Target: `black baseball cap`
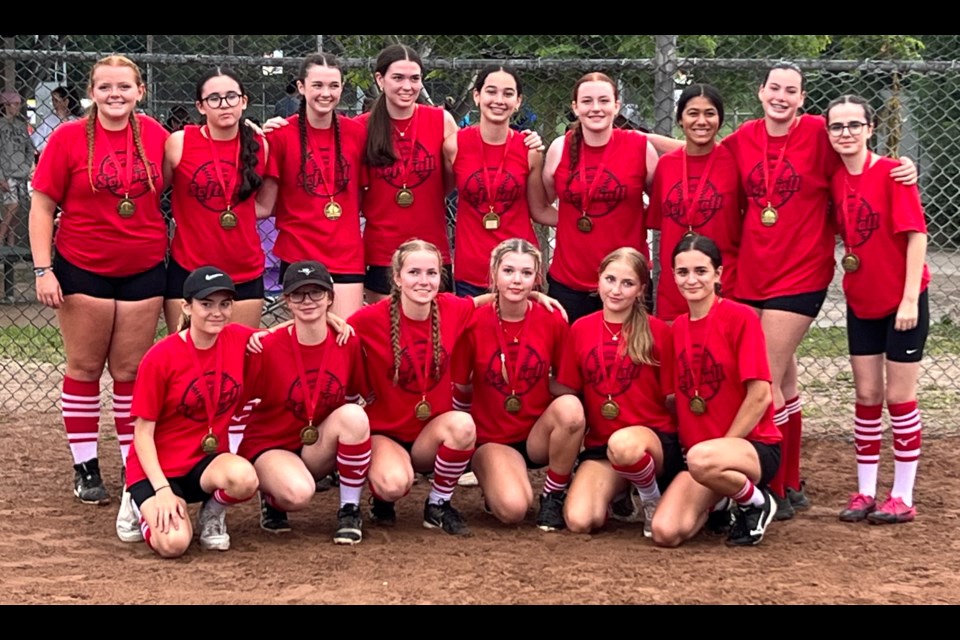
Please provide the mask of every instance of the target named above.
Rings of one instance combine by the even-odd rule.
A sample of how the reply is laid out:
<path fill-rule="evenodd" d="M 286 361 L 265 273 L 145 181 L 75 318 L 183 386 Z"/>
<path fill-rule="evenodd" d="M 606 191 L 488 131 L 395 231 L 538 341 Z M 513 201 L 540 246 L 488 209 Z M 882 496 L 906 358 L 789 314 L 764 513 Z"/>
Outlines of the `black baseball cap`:
<path fill-rule="evenodd" d="M 287 295 L 300 287 L 309 284 L 315 284 L 328 291 L 333 291 L 333 280 L 327 268 L 321 263 L 317 261 L 299 261 L 290 265 L 284 275 L 282 292 Z"/>
<path fill-rule="evenodd" d="M 183 298 L 187 300 L 202 299 L 218 291 L 226 291 L 236 295 L 235 283 L 223 270 L 212 266 L 203 266 L 190 273 L 184 282 L 183 291 Z"/>

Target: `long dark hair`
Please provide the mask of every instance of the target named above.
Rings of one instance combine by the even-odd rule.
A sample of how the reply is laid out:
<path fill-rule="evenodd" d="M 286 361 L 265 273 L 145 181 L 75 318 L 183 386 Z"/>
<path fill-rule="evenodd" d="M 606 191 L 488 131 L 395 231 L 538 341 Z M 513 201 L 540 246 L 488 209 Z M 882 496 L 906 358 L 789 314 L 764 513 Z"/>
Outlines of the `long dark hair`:
<path fill-rule="evenodd" d="M 308 182 L 306 176 L 306 159 L 309 151 L 308 140 L 308 124 L 306 99 L 300 99 L 298 110 L 298 123 L 300 143 L 300 172 L 299 177 L 300 183 L 305 186 Z M 338 58 L 332 54 L 323 52 L 310 53 L 304 60 L 299 70 L 297 78 L 299 84 L 305 87 L 307 74 L 312 66 L 321 66 L 340 70 L 342 83 L 343 75 L 341 64 Z M 336 172 L 343 160 L 341 146 L 339 120 L 335 110 L 332 114 L 332 127 L 334 135 L 334 151 L 336 159 L 334 166 L 333 184 L 326 186 L 331 192 L 327 195 L 332 195 L 336 192 L 337 178 Z M 316 157 L 315 162 L 319 165 L 321 159 Z"/>
<path fill-rule="evenodd" d="M 238 201 L 244 201 L 258 190 L 262 184 L 263 180 L 261 175 L 257 173 L 256 168 L 259 163 L 257 155 L 261 147 L 252 129 L 244 124 L 241 119 L 239 126 L 239 132 L 241 149 L 239 170 L 241 181 L 238 192 Z M 223 76 L 236 81 L 242 97 L 247 95 L 242 81 L 236 73 L 228 69 L 217 67 L 204 74 L 198 81 L 195 88 L 196 101 L 201 104 L 203 96 L 203 88 L 207 81 L 213 78 Z"/>
<path fill-rule="evenodd" d="M 367 125 L 366 161 L 369 166 L 378 167 L 384 167 L 391 166 L 398 159 L 394 150 L 390 117 L 387 109 L 385 94 L 381 92 L 370 110 Z M 375 63 L 375 72 L 385 76 L 390 66 L 395 62 L 403 60 L 408 60 L 415 63 L 423 69 L 422 61 L 418 53 L 409 46 L 401 44 L 393 44 L 383 49 L 378 56 Z"/>

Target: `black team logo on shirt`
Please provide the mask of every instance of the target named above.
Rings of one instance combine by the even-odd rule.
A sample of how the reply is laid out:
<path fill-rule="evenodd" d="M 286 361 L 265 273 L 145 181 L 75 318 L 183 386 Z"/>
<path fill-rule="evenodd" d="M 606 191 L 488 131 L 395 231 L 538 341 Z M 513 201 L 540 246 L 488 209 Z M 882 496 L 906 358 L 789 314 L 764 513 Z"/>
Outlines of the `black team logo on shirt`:
<path fill-rule="evenodd" d="M 306 183 L 304 183 L 304 176 L 298 173 L 297 178 L 297 185 L 312 196 L 326 198 L 337 195 L 345 190 L 349 182 L 350 170 L 350 162 L 342 155 L 338 157 L 334 193 L 326 193 L 322 170 L 328 174 L 330 170 L 330 161 L 329 154 L 333 149 L 324 148 L 320 150 L 323 156 L 318 162 L 313 151 L 309 151 L 305 165 L 305 177 Z"/>
<path fill-rule="evenodd" d="M 630 389 L 632 382 L 640 376 L 643 365 L 634 363 L 628 355 L 621 359 L 616 371 L 610 371 L 614 365 L 618 347 L 616 343 L 609 342 L 604 344 L 603 360 L 607 363 L 608 370 L 604 376 L 601 370 L 601 361 L 597 352 L 598 347 L 593 347 L 588 354 L 585 363 L 585 382 L 591 386 L 597 394 L 604 396 L 609 394 L 615 397 L 624 393 Z"/>
<path fill-rule="evenodd" d="M 789 160 L 784 159 L 776 176 L 770 178 L 774 180 L 770 204 L 776 208 L 781 207 L 790 200 L 793 195 L 801 189 L 802 183 L 802 178 L 793 167 Z M 749 175 L 747 181 L 747 194 L 758 207 L 767 207 L 767 190 L 765 182 L 765 174 L 763 164 L 758 162 Z M 772 166 L 767 168 L 772 171 Z"/>
<path fill-rule="evenodd" d="M 678 355 L 678 363 L 681 369 L 679 383 L 679 390 L 687 397 L 693 397 L 694 386 L 693 371 L 702 366 L 700 376 L 698 394 L 705 400 L 710 400 L 718 393 L 722 382 L 726 379 L 722 365 L 718 363 L 709 349 L 704 349 L 702 353 L 703 363 L 698 357 L 692 364 L 695 369 L 691 369 L 691 362 L 685 350 Z"/>
<path fill-rule="evenodd" d="M 505 170 L 501 176 L 500 182 L 493 195 L 494 212 L 500 215 L 507 213 L 518 199 L 525 196 L 520 184 L 514 176 Z M 489 210 L 483 170 L 478 170 L 468 177 L 460 194 L 465 201 L 482 215 L 488 214 Z M 492 178 L 496 175 L 497 167 L 491 167 L 486 171 Z"/>
<path fill-rule="evenodd" d="M 507 375 L 513 385 L 508 385 L 503 378 L 501 368 L 500 351 L 499 347 L 493 354 L 488 363 L 484 376 L 487 383 L 505 396 L 514 393 L 521 396 L 527 394 L 547 375 L 549 368 L 534 348 L 529 345 L 523 345 L 525 350 L 522 356 L 521 364 L 515 382 L 512 378 L 518 350 L 521 345 L 510 344 L 507 348 Z"/>
<path fill-rule="evenodd" d="M 193 379 L 188 386 L 177 408 L 177 412 L 191 421 L 204 423 L 208 421 L 205 398 L 207 396 L 212 396 L 214 389 L 214 372 L 208 371 L 204 373 L 203 381 L 207 386 L 207 393 L 202 393 L 198 384 L 198 379 Z M 240 399 L 241 385 L 225 371 L 221 376 L 221 390 L 215 414 L 217 416 L 234 411 Z"/>
<path fill-rule="evenodd" d="M 420 359 L 415 363 L 407 347 L 403 347 L 400 356 L 400 368 L 398 378 L 398 386 L 409 393 L 418 395 L 422 393 L 418 377 L 423 375 L 424 360 Z M 427 356 L 432 362 L 427 373 L 426 387 L 428 392 L 439 383 L 434 376 L 435 366 L 433 359 L 433 353 L 432 348 Z M 442 378 L 449 366 L 449 357 L 445 349 L 441 345 L 440 354 L 440 377 Z M 429 347 L 426 340 L 416 340 L 414 351 L 419 354 L 425 353 Z M 387 372 L 388 379 L 392 385 L 394 372 L 392 365 Z"/>
<path fill-rule="evenodd" d="M 219 213 L 225 209 L 227 204 L 222 186 L 216 175 L 216 164 L 212 161 L 208 161 L 197 168 L 191 179 L 188 189 L 188 194 L 196 199 L 205 209 Z M 232 177 L 237 171 L 236 166 L 230 160 L 221 160 L 221 166 L 225 172 L 223 183 L 229 183 L 231 179 L 235 182 L 234 193 L 231 201 L 235 206 L 241 182 L 239 176 Z"/>
<path fill-rule="evenodd" d="M 847 194 L 847 212 L 854 212 L 855 228 L 851 229 L 844 229 L 847 221 L 842 207 L 837 207 L 840 212 L 839 220 L 842 236 L 851 248 L 857 248 L 864 244 L 880 226 L 880 215 L 872 209 L 869 203 L 863 197 L 858 203 L 854 194 Z"/>
<path fill-rule="evenodd" d="M 115 165 L 110 155 L 106 155 L 103 159 L 94 175 L 94 185 L 99 190 L 104 189 L 121 198 L 125 197 L 134 198 L 142 196 L 150 191 L 150 187 L 146 171 L 139 154 L 132 155 L 133 161 L 132 182 L 129 193 L 126 193 L 123 181 L 126 169 L 126 155 L 120 153 L 117 157 L 120 167 Z M 160 177 L 155 164 L 150 162 L 150 172 L 155 183 Z"/>
<path fill-rule="evenodd" d="M 628 189 L 626 185 L 621 184 L 617 176 L 608 169 L 604 169 L 600 182 L 589 203 L 588 214 L 593 217 L 599 217 L 609 214 L 617 205 L 628 197 Z M 580 169 L 576 169 L 570 176 L 565 187 L 560 195 L 562 200 L 576 207 L 577 211 L 583 212 L 583 194 L 581 190 Z M 589 190 L 592 186 L 596 173 L 596 167 L 587 167 L 586 172 L 586 183 Z"/>
<path fill-rule="evenodd" d="M 305 406 L 309 391 L 316 392 L 318 369 L 311 369 L 306 372 L 310 387 L 305 390 L 298 375 L 289 388 L 284 407 L 296 416 L 298 420 L 306 422 L 308 418 Z M 332 410 L 343 404 L 345 399 L 345 385 L 333 372 L 326 370 L 320 377 L 321 386 L 318 407 L 325 407 Z"/>
<path fill-rule="evenodd" d="M 435 170 L 437 166 L 437 159 L 418 140 L 413 147 L 413 156 L 409 161 L 406 176 L 404 176 L 404 165 L 402 159 L 410 157 L 410 142 L 405 140 L 397 142 L 397 162 L 387 167 L 376 167 L 375 172 L 376 177 L 382 179 L 392 186 L 398 189 L 404 187 L 404 177 L 406 178 L 406 187 L 412 189 L 423 183 Z"/>
<path fill-rule="evenodd" d="M 662 208 L 664 216 L 672 220 L 677 224 L 685 228 L 692 223 L 693 228 L 698 228 L 708 223 L 723 206 L 724 199 L 712 182 L 708 180 L 697 203 L 692 203 L 694 216 L 691 221 L 683 206 L 682 187 L 682 181 L 678 181 L 670 190 L 666 197 Z M 694 196 L 699 188 L 700 178 L 691 178 L 688 185 L 690 190 L 688 196 Z"/>

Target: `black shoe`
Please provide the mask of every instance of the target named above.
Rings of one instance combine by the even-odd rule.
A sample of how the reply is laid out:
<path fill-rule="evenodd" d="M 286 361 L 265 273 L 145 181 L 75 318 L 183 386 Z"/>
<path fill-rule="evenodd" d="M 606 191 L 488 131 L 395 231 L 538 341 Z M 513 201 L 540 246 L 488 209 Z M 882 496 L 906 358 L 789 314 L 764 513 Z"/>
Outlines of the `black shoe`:
<path fill-rule="evenodd" d="M 746 506 L 738 505 L 734 510 L 734 520 L 726 542 L 731 545 L 738 546 L 758 545 L 762 540 L 766 529 L 770 522 L 774 520 L 778 509 L 777 504 L 771 493 L 764 491 L 764 504 L 760 507 L 750 505 Z"/>
<path fill-rule="evenodd" d="M 801 481 L 800 488 L 796 490 L 789 487 L 786 488 L 786 496 L 795 511 L 800 511 L 809 508 L 810 504 L 809 500 L 805 493 L 805 481 Z"/>
<path fill-rule="evenodd" d="M 332 540 L 336 544 L 341 544 L 352 545 L 360 543 L 362 539 L 362 520 L 359 505 L 347 503 L 337 511 L 337 529 Z"/>
<path fill-rule="evenodd" d="M 643 520 L 643 514 L 642 503 L 635 487 L 631 484 L 626 491 L 615 496 L 609 507 L 609 516 L 618 521 L 630 523 L 639 522 Z"/>
<path fill-rule="evenodd" d="M 339 477 L 332 473 L 316 481 L 316 492 L 325 492 L 338 485 Z"/>
<path fill-rule="evenodd" d="M 448 500 L 442 500 L 437 504 L 430 504 L 429 497 L 425 503 L 423 525 L 426 528 L 440 528 L 445 532 L 452 535 L 469 535 L 470 532 L 461 514 L 452 505 Z"/>
<path fill-rule="evenodd" d="M 98 458 L 93 458 L 84 462 L 74 465 L 75 473 L 74 495 L 82 502 L 88 504 L 105 505 L 109 503 L 109 495 L 103 483 L 100 473 Z"/>
<path fill-rule="evenodd" d="M 558 531 L 565 528 L 565 521 L 563 515 L 563 507 L 567 492 L 557 492 L 543 493 L 540 497 L 540 506 L 537 521 L 538 528 L 544 531 Z"/>
<path fill-rule="evenodd" d="M 291 530 L 287 517 L 287 513 L 272 506 L 265 500 L 262 494 L 260 494 L 260 509 L 261 513 L 260 520 L 260 528 L 271 533 L 283 533 Z"/>
<path fill-rule="evenodd" d="M 705 529 L 710 533 L 717 535 L 725 535 L 729 534 L 734 518 L 733 510 L 735 503 L 727 497 L 727 506 L 710 512 L 705 525 Z"/>
<path fill-rule="evenodd" d="M 777 507 L 775 519 L 777 521 L 783 521 L 791 519 L 795 516 L 796 513 L 794 508 L 788 495 L 781 497 L 771 493 Z"/>
<path fill-rule="evenodd" d="M 371 513 L 371 520 L 375 525 L 391 527 L 396 524 L 397 518 L 394 503 L 371 497 L 372 506 Z"/>

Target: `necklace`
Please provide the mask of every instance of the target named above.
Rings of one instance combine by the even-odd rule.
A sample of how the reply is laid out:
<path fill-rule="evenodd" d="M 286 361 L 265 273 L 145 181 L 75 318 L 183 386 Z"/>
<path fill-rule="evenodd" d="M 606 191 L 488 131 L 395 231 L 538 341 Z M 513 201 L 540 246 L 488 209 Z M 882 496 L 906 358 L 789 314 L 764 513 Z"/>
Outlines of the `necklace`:
<path fill-rule="evenodd" d="M 411 118 L 406 127 L 401 131 L 395 124 L 393 127 L 396 132 L 399 136 L 399 137 L 404 138 L 405 135 L 410 128 L 413 123 L 413 118 Z"/>
<path fill-rule="evenodd" d="M 603 325 L 610 334 L 613 341 L 616 342 L 619 340 L 620 335 L 622 332 L 622 328 L 615 333 L 606 322 L 605 320 L 602 320 Z"/>

